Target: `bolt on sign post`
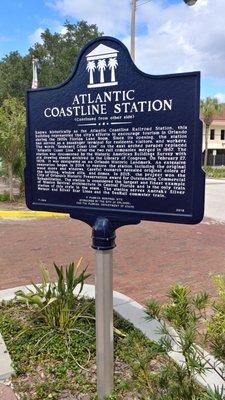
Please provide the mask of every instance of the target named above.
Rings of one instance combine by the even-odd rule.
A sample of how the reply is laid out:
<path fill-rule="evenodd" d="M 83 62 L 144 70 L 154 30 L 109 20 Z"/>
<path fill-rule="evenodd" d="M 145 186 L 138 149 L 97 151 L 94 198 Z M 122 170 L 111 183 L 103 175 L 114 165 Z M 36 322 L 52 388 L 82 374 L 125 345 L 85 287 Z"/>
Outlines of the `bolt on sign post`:
<path fill-rule="evenodd" d="M 113 390 L 113 333 L 112 250 L 115 246 L 115 230 L 123 225 L 137 224 L 142 220 L 189 224 L 199 223 L 203 219 L 205 177 L 201 167 L 202 124 L 199 119 L 200 72 L 195 72 L 158 76 L 149 75 L 139 70 L 132 61 L 126 47 L 119 40 L 109 37 L 101 37 L 89 43 L 82 49 L 73 73 L 65 82 L 55 87 L 29 90 L 27 94 L 26 165 L 25 173 L 27 206 L 33 210 L 68 212 L 71 217 L 87 223 L 92 227 L 92 246 L 96 251 L 96 310 L 98 398 L 102 399 Z"/>

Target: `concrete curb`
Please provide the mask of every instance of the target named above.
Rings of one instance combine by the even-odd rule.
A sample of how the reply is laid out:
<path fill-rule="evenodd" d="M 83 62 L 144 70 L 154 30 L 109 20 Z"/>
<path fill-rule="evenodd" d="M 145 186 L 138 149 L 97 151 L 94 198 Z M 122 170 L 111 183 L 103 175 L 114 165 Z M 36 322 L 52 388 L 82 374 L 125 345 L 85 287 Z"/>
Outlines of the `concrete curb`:
<path fill-rule="evenodd" d="M 225 179 L 223 178 L 206 178 L 206 183 L 220 183 L 224 184 L 225 183 Z"/>
<path fill-rule="evenodd" d="M 150 322 L 145 320 L 145 316 L 144 307 L 132 299 L 125 295 L 115 291 L 113 293 L 113 304 L 114 310 L 122 317 L 130 322 L 146 336 L 146 337 L 155 342 L 159 342 L 162 336 L 159 332 L 160 325 L 158 321 L 153 318 Z M 225 383 L 218 373 L 213 370 L 207 370 L 204 376 L 200 375 L 195 376 L 199 383 L 206 387 L 210 387 L 213 391 L 216 387 L 220 389 L 225 388 Z M 7 355 L 7 360 L 0 363 L 0 380 L 5 379 L 13 374 L 14 370 L 11 366 L 10 358 L 3 340 L 0 339 L 0 360 L 4 359 L 4 356 Z M 7 301 L 12 300 L 15 296 L 16 291 L 21 290 L 28 292 L 28 288 L 33 288 L 32 284 L 25 286 L 21 286 L 0 291 L 0 301 Z M 208 361 L 206 368 L 212 364 L 217 366 L 217 369 L 223 371 L 225 367 L 217 360 L 203 349 L 199 346 L 199 351 L 205 356 Z M 82 294 L 88 298 L 95 299 L 95 286 L 93 285 L 85 284 L 83 290 Z M 169 356 L 176 362 L 181 365 L 185 362 L 184 361 L 178 348 L 174 347 L 173 351 L 169 353 Z M 176 332 L 171 328 L 171 333 L 175 338 Z"/>
<path fill-rule="evenodd" d="M 11 359 L 6 347 L 6 346 L 1 334 L 0 335 L 0 380 L 4 380 L 8 379 L 14 374 L 14 370 L 11 364 Z"/>

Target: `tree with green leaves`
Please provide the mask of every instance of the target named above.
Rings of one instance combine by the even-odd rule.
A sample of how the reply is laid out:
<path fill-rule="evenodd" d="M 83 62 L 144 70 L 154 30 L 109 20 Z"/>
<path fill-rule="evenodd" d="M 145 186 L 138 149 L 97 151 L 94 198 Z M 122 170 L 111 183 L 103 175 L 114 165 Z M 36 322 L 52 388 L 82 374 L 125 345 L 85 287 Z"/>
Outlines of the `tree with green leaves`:
<path fill-rule="evenodd" d="M 36 43 L 33 48 L 30 48 L 29 53 L 30 57 L 36 57 L 39 61 L 39 82 L 40 86 L 52 86 L 62 82 L 71 74 L 81 49 L 86 43 L 102 35 L 97 26 L 93 24 L 89 25 L 86 21 L 81 21 L 75 24 L 71 24 L 67 20 L 64 25 L 64 30 L 60 33 L 51 33 L 49 29 L 46 29 L 41 36 L 43 43 Z"/>
<path fill-rule="evenodd" d="M 0 157 L 5 167 L 7 168 L 10 185 L 10 198 L 13 199 L 12 184 L 13 175 L 18 177 L 23 184 L 23 171 L 25 162 L 24 141 L 25 116 L 24 101 L 26 90 L 31 87 L 32 77 L 32 57 L 38 58 L 39 70 L 39 86 L 52 86 L 63 82 L 69 75 L 73 69 L 80 51 L 83 46 L 89 41 L 103 34 L 98 29 L 96 25 L 90 25 L 83 21 L 73 24 L 66 21 L 64 25 L 64 30 L 60 33 L 52 33 L 47 28 L 42 34 L 42 43 L 36 43 L 33 47 L 29 49 L 29 53 L 23 57 L 16 51 L 10 53 L 0 60 Z"/>
<path fill-rule="evenodd" d="M 204 166 L 207 166 L 208 158 L 208 149 L 209 131 L 215 114 L 221 111 L 222 106 L 218 101 L 216 98 L 212 98 L 208 97 L 205 99 L 201 100 L 201 116 L 203 121 L 205 125 L 205 147 L 204 162 Z"/>
<path fill-rule="evenodd" d="M 31 59 L 31 55 L 23 57 L 16 51 L 14 51 L 5 56 L 0 62 L 0 106 L 5 99 L 10 96 L 22 99 L 24 99 L 25 91 L 30 88 L 32 76 Z"/>
<path fill-rule="evenodd" d="M 7 173 L 9 181 L 9 185 L 10 201 L 14 200 L 13 191 L 13 172 L 18 176 L 20 176 L 23 170 L 25 157 L 24 156 L 24 141 L 25 119 L 25 108 L 21 99 L 10 97 L 3 101 L 2 105 L 0 108 L 0 157 L 4 163 L 7 168 Z"/>
<path fill-rule="evenodd" d="M 73 24 L 66 21 L 64 25 L 64 30 L 60 33 L 51 33 L 48 28 L 41 34 L 42 43 L 37 43 L 29 49 L 29 53 L 24 57 L 20 55 L 18 51 L 11 52 L 0 61 L 0 105 L 9 96 L 19 98 L 24 100 L 26 90 L 31 87 L 32 77 L 32 57 L 37 58 L 39 66 L 39 85 L 43 87 L 56 85 L 62 82 L 69 76 L 73 69 L 80 51 L 83 46 L 89 41 L 94 39 L 102 35 L 97 26 L 83 21 Z"/>

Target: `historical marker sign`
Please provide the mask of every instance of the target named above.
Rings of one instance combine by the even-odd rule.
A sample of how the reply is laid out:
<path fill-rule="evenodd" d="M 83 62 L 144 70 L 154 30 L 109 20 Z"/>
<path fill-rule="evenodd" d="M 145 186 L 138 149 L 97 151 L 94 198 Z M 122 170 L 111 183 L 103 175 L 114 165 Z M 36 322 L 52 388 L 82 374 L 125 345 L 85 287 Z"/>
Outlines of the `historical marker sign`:
<path fill-rule="evenodd" d="M 143 73 L 133 64 L 128 51 L 120 41 L 107 37 L 102 37 L 88 44 L 82 51 L 73 74 L 68 80 L 57 87 L 32 90 L 27 93 L 27 128 L 26 141 L 27 155 L 26 178 L 26 195 L 28 207 L 34 210 L 45 210 L 66 212 L 83 220 L 100 215 L 117 221 L 136 220 L 150 220 L 187 223 L 196 223 L 202 221 L 204 205 L 204 174 L 201 168 L 201 154 L 202 128 L 199 116 L 200 73 L 196 72 L 159 76 L 154 76 Z"/>

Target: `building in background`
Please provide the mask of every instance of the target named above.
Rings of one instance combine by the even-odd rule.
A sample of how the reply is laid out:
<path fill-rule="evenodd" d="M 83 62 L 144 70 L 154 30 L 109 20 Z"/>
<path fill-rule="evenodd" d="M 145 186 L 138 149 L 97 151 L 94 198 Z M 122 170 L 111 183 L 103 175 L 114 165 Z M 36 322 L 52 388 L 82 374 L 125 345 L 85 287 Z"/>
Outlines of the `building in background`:
<path fill-rule="evenodd" d="M 221 112 L 215 115 L 212 123 L 210 127 L 208 142 L 208 165 L 213 166 L 225 166 L 225 104 L 224 104 Z M 205 143 L 205 127 L 203 122 L 203 155 L 204 157 Z"/>

